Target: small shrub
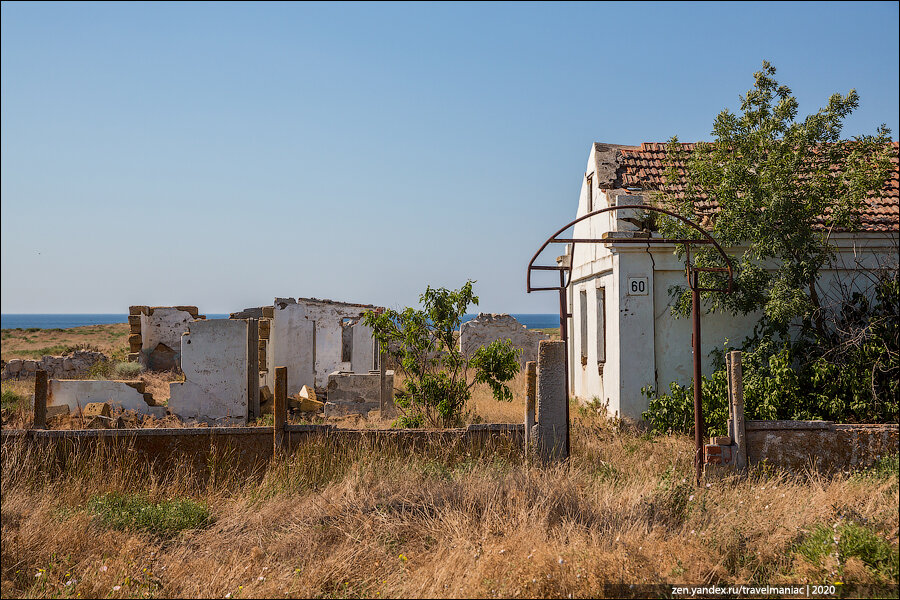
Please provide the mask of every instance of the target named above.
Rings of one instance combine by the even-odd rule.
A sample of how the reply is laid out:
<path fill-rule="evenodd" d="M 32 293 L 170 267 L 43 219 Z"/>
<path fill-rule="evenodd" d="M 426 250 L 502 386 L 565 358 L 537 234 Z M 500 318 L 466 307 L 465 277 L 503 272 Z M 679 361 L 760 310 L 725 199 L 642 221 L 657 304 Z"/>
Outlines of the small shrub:
<path fill-rule="evenodd" d="M 185 530 L 204 528 L 213 521 L 206 505 L 189 499 L 176 498 L 155 503 L 142 494 L 124 494 L 113 492 L 90 499 L 88 509 L 105 526 L 115 529 L 144 531 L 163 536 L 170 536 Z"/>
<path fill-rule="evenodd" d="M 114 363 L 112 370 L 112 373 L 116 379 L 131 379 L 136 377 L 142 373 L 144 369 L 140 363 L 132 362 L 119 361 Z"/>

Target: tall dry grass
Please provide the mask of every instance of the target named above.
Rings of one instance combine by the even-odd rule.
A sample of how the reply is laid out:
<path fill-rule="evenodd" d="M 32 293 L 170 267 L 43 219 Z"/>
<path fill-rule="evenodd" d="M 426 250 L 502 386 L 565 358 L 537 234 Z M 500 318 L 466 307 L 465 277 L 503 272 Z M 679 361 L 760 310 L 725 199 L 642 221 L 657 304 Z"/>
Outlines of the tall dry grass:
<path fill-rule="evenodd" d="M 881 472 L 795 475 L 757 468 L 747 478 L 723 477 L 699 489 L 691 485 L 692 444 L 685 436 L 650 437 L 636 431 L 613 432 L 613 426 L 591 415 L 576 414 L 570 462 L 548 468 L 526 462 L 514 448 L 501 445 L 478 453 L 451 444 L 411 452 L 389 443 L 347 445 L 322 437 L 271 463 L 263 472 L 239 476 L 222 458 L 208 479 L 184 470 L 165 472 L 137 462 L 127 453 L 119 455 L 86 452 L 60 462 L 46 448 L 4 445 L 2 459 L 2 589 L 3 597 L 97 596 L 232 597 L 590 597 L 623 591 L 605 587 L 613 584 L 710 583 L 862 582 L 896 584 L 896 572 L 866 555 L 804 554 L 805 542 L 823 526 L 836 531 L 851 520 L 896 554 L 898 543 L 898 484 L 896 462 Z M 212 524 L 170 536 L 109 527 L 89 509 L 98 498 L 111 492 L 144 496 L 149 502 L 186 498 L 209 508 Z"/>

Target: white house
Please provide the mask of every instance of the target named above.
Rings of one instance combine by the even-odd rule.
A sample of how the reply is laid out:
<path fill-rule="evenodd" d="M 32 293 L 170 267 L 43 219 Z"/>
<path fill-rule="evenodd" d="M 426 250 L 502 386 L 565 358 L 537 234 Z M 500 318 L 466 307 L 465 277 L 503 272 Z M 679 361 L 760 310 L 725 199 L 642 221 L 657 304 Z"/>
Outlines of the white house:
<path fill-rule="evenodd" d="M 647 385 L 666 390 L 672 381 L 686 386 L 692 378 L 691 319 L 672 317 L 669 286 L 686 284 L 684 260 L 675 256 L 673 244 L 615 243 L 603 244 L 577 243 L 561 260 L 572 260 L 572 278 L 567 290 L 569 343 L 569 391 L 582 402 L 596 398 L 606 403 L 610 412 L 638 420 L 649 402 L 640 390 Z M 577 218 L 607 206 L 642 203 L 662 182 L 666 144 L 645 143 L 640 146 L 623 146 L 595 143 L 591 149 L 578 203 Z M 870 199 L 862 218 L 861 232 L 836 234 L 831 237 L 839 249 L 835 264 L 840 267 L 822 274 L 821 285 L 852 284 L 855 270 L 897 259 L 899 208 L 898 194 L 897 143 L 894 143 L 893 174 L 879 195 Z M 729 314 L 703 312 L 701 337 L 704 375 L 712 372 L 711 349 L 722 346 L 726 339 L 736 346 L 751 332 L 760 315 L 734 317 Z M 582 221 L 574 226 L 573 238 L 634 236 L 638 228 L 620 211 L 612 211 Z"/>

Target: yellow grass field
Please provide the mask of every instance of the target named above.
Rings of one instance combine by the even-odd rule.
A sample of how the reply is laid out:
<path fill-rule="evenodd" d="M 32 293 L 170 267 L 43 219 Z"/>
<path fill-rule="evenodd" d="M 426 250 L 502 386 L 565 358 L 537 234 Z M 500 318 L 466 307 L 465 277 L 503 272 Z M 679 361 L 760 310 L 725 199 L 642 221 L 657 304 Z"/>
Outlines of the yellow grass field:
<path fill-rule="evenodd" d="M 693 441 L 686 436 L 651 436 L 636 428 L 607 420 L 594 410 L 573 406 L 572 458 L 564 465 L 544 466 L 524 460 L 519 450 L 501 444 L 481 452 L 441 446 L 414 453 L 394 446 L 341 445 L 336 438 L 318 438 L 252 476 L 239 476 L 225 465 L 210 479 L 181 470 L 167 472 L 118 456 L 83 454 L 59 464 L 43 449 L 8 442 L 2 448 L 2 533 L 0 547 L 0 595 L 5 598 L 98 597 L 310 597 L 335 598 L 436 597 L 585 597 L 664 594 L 664 585 L 841 583 L 845 596 L 895 595 L 898 578 L 898 457 L 885 457 L 874 469 L 828 475 L 756 468 L 746 477 L 727 476 L 709 480 L 698 488 L 692 482 Z M 472 419 L 488 422 L 523 422 L 524 377 L 520 374 L 513 383 L 516 400 L 498 404 L 485 389 L 476 389 L 470 408 Z"/>
<path fill-rule="evenodd" d="M 160 472 L 121 458 L 83 455 L 48 473 L 46 452 L 11 444 L 2 449 L 2 597 L 311 597 L 334 598 L 435 597 L 591 597 L 641 593 L 650 584 L 771 584 L 840 582 L 849 596 L 889 595 L 897 581 L 898 483 L 896 456 L 872 470 L 828 476 L 757 469 L 745 478 L 717 478 L 698 488 L 691 483 L 692 441 L 682 436 L 651 437 L 576 411 L 571 460 L 563 465 L 544 467 L 525 461 L 517 451 L 502 446 L 480 454 L 443 447 L 415 453 L 391 447 L 342 446 L 333 438 L 320 439 L 275 462 L 254 478 L 236 477 L 223 470 L 214 480 L 193 478 L 188 472 Z M 638 588 L 615 588 L 616 584 L 636 584 Z"/>
<path fill-rule="evenodd" d="M 7 361 L 14 358 L 39 359 L 44 355 L 60 355 L 67 351 L 84 348 L 102 352 L 107 355 L 117 355 L 122 359 L 128 348 L 129 325 L 125 323 L 120 324 L 94 325 L 64 329 L 3 329 L 0 338 L 2 360 Z"/>

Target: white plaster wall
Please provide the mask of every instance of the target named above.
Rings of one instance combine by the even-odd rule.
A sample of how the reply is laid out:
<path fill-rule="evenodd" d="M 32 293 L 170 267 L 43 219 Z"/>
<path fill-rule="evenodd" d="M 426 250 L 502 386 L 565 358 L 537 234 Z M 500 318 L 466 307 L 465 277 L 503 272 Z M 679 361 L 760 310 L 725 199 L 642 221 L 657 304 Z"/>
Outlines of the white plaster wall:
<path fill-rule="evenodd" d="M 309 319 L 306 307 L 295 303 L 275 306 L 274 318 L 271 325 L 267 359 L 269 366 L 269 374 L 272 374 L 272 389 L 274 393 L 274 370 L 276 366 L 287 367 L 288 395 L 297 394 L 304 385 L 315 386 L 314 353 L 314 332 L 315 322 Z"/>
<path fill-rule="evenodd" d="M 316 386 L 321 389 L 326 388 L 329 374 L 336 371 L 349 371 L 366 373 L 372 369 L 374 347 L 370 330 L 360 324 L 354 325 L 352 361 L 342 361 L 342 319 L 347 318 L 357 319 L 369 308 L 365 306 L 301 298 L 296 300 L 276 298 L 270 343 L 271 371 L 277 366 L 288 366 L 288 394 L 296 393 L 304 385 Z"/>
<path fill-rule="evenodd" d="M 375 360 L 374 343 L 372 335 L 372 329 L 361 323 L 358 323 L 352 327 L 352 339 L 351 370 L 355 373 L 366 373 L 375 369 Z"/>
<path fill-rule="evenodd" d="M 612 262 L 600 260 L 581 266 L 581 273 L 599 272 L 576 281 L 570 289 L 573 318 L 571 324 L 569 353 L 573 384 L 573 395 L 583 401 L 598 397 L 606 400 L 610 411 L 637 420 L 649 402 L 640 391 L 643 386 L 652 385 L 658 390 L 667 390 L 671 381 L 687 386 L 692 378 L 691 318 L 675 318 L 670 311 L 673 302 L 668 293 L 669 286 L 686 284 L 683 260 L 675 255 L 673 246 L 655 246 L 648 251 L 647 245 L 611 245 L 615 257 Z M 835 263 L 843 268 L 824 270 L 818 287 L 824 302 L 839 299 L 838 287 L 864 289 L 868 281 L 858 267 L 873 267 L 896 260 L 896 242 L 882 236 L 856 237 L 844 235 L 833 239 L 840 248 Z M 761 314 L 735 315 L 728 313 L 706 313 L 705 308 L 701 318 L 701 361 L 703 374 L 709 375 L 713 368 L 712 350 L 723 348 L 727 339 L 731 347 L 739 346 L 751 333 Z M 597 285 L 606 285 L 607 313 L 607 359 L 602 376 L 597 376 L 593 354 L 596 350 L 597 323 L 593 310 Z M 581 366 L 581 313 L 579 293 L 582 289 L 588 291 L 588 365 Z M 630 277 L 646 277 L 650 292 L 645 296 L 628 294 L 627 283 Z M 609 269 L 598 270 L 609 264 L 613 264 L 612 277 Z"/>
<path fill-rule="evenodd" d="M 112 407 L 117 407 L 126 410 L 132 410 L 145 415 L 153 414 L 158 417 L 164 416 L 166 411 L 165 407 L 159 406 L 150 407 L 144 399 L 144 395 L 123 381 L 105 380 L 54 380 L 49 381 L 48 397 L 47 406 L 58 406 L 67 405 L 72 414 L 76 414 L 88 404 L 96 402 L 107 402 Z"/>
<path fill-rule="evenodd" d="M 249 396 L 247 372 L 248 366 L 248 325 L 246 320 L 215 319 L 206 321 L 202 320 L 192 322 L 188 332 L 181 337 L 182 367 L 186 381 L 170 383 L 169 409 L 182 418 L 221 423 L 246 423 Z"/>
<path fill-rule="evenodd" d="M 153 309 L 152 315 L 142 314 L 141 319 L 142 351 L 153 351 L 161 342 L 175 351 L 180 352 L 181 335 L 188 330 L 189 324 L 193 322 L 194 318 L 190 313 L 171 307 L 161 307 Z"/>

